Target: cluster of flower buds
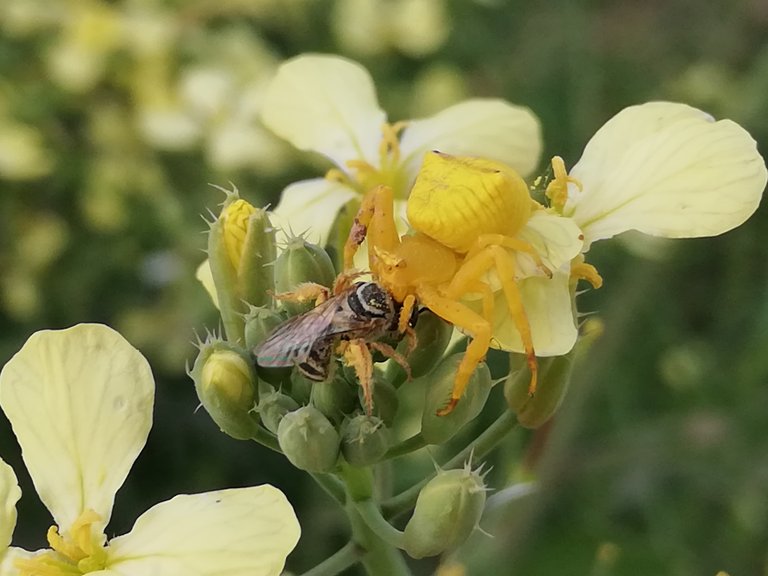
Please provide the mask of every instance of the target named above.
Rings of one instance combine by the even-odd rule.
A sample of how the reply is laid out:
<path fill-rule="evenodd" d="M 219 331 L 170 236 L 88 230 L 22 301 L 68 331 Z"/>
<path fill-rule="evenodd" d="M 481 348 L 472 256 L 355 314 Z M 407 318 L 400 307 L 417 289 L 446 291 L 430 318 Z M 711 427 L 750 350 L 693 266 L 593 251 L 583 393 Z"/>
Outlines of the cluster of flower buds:
<path fill-rule="evenodd" d="M 208 255 L 213 286 L 209 288 L 220 311 L 225 334 L 200 341 L 198 356 L 190 372 L 202 405 L 221 430 L 236 439 L 253 439 L 279 449 L 296 468 L 313 473 L 330 473 L 344 479 L 344 470 L 363 470 L 404 452 L 400 421 L 422 422 L 411 448 L 443 444 L 481 413 L 489 397 L 493 383 L 488 365 L 481 363 L 473 374 L 462 399 L 448 415 L 437 416 L 449 400 L 463 352 L 446 354 L 454 327 L 427 310 L 420 312 L 414 327 L 417 346 L 409 347 L 407 339 L 388 341 L 407 362 L 408 372 L 395 360 L 380 364 L 387 359 L 374 348 L 370 350 L 374 365 L 372 380 L 373 412 L 368 413 L 355 368 L 346 365 L 339 349 L 345 335 L 333 336 L 326 381 L 313 381 L 289 361 L 268 367 L 258 365 L 255 350 L 291 317 L 313 313 L 314 297 L 286 299 L 285 293 L 299 294 L 308 283 L 325 287 L 329 297 L 338 274 L 327 252 L 301 237 L 290 237 L 277 254 L 275 230 L 266 211 L 255 208 L 229 191 L 220 215 L 210 224 Z M 485 488 L 480 474 L 466 468 L 442 471 L 422 488 L 399 546 L 415 558 L 439 554 L 460 545 L 476 527 L 485 502 Z M 512 369 L 505 386 L 506 400 L 522 426 L 537 427 L 551 417 L 561 402 L 570 378 L 571 356 L 542 362 L 542 385 L 536 397 L 528 396 L 526 365 L 518 366 L 514 354 Z M 399 387 L 423 390 L 423 404 L 414 407 L 412 402 L 399 404 Z M 295 358 L 289 331 L 282 335 L 286 358 Z M 317 338 L 329 338 L 319 324 Z M 307 341 L 307 334 L 296 334 L 297 338 Z M 333 310 L 328 314 L 350 313 Z"/>

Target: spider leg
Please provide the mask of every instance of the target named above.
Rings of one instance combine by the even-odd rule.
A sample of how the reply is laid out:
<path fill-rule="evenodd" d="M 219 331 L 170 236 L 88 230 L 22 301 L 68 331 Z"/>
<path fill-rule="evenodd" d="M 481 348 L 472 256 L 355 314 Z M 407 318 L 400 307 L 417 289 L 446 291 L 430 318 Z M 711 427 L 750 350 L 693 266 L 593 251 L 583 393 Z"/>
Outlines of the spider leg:
<path fill-rule="evenodd" d="M 436 413 L 440 416 L 447 415 L 452 411 L 462 396 L 471 377 L 478 364 L 484 359 L 490 345 L 491 333 L 491 326 L 488 321 L 457 300 L 439 294 L 435 288 L 424 285 L 418 288 L 418 295 L 420 302 L 430 309 L 438 316 L 471 334 L 472 338 L 462 359 L 457 370 L 450 398 L 446 406 Z"/>
<path fill-rule="evenodd" d="M 510 314 L 521 337 L 531 375 L 529 386 L 529 394 L 534 395 L 537 384 L 538 366 L 532 339 L 530 324 L 522 303 L 520 292 L 515 275 L 515 261 L 513 256 L 504 248 L 498 245 L 491 245 L 477 252 L 475 256 L 465 261 L 455 275 L 447 291 L 448 296 L 457 299 L 467 292 L 471 291 L 478 278 L 494 267 L 497 275 L 500 280 Z"/>
<path fill-rule="evenodd" d="M 538 252 L 534 246 L 527 242 L 516 238 L 499 234 L 481 234 L 467 255 L 465 261 L 474 258 L 479 252 L 488 247 L 493 246 L 499 246 L 527 254 L 532 258 L 539 269 L 545 273 L 548 277 L 552 278 L 552 271 L 544 265 Z"/>
<path fill-rule="evenodd" d="M 277 294 L 273 294 L 273 297 L 278 300 L 303 303 L 312 300 L 318 305 L 326 301 L 329 296 L 329 292 L 328 288 L 320 284 L 308 282 L 298 284 L 294 290 Z"/>
<path fill-rule="evenodd" d="M 369 348 L 364 339 L 353 339 L 343 343 L 339 350 L 343 355 L 345 363 L 354 368 L 360 384 L 363 389 L 365 409 L 366 414 L 370 416 L 373 410 L 373 359 Z"/>
<path fill-rule="evenodd" d="M 406 373 L 408 381 L 412 379 L 410 367 L 405 357 L 399 353 L 392 347 L 384 343 L 378 342 L 368 342 L 369 347 L 380 352 L 400 365 Z"/>
<path fill-rule="evenodd" d="M 353 267 L 354 256 L 358 248 L 367 237 L 371 245 L 388 252 L 394 252 L 399 242 L 399 236 L 395 225 L 393 192 L 391 188 L 381 185 L 368 192 L 363 199 L 344 247 L 344 268 L 349 270 Z M 375 268 L 373 260 L 373 251 L 369 249 L 369 261 L 371 268 Z"/>

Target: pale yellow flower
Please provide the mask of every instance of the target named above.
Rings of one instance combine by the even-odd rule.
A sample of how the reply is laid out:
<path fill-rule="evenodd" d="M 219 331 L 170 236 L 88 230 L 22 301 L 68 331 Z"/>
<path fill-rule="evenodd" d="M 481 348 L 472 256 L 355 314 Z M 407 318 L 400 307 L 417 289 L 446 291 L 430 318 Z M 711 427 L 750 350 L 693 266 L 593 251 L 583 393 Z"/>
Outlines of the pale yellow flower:
<path fill-rule="evenodd" d="M 287 555 L 298 541 L 299 527 L 291 507 L 281 492 L 270 485 L 177 496 L 142 513 L 129 533 L 106 541 L 105 528 L 110 519 L 114 497 L 146 440 L 151 425 L 155 383 L 145 358 L 113 330 L 103 325 L 85 324 L 61 331 L 37 331 L 5 366 L 0 375 L 0 403 L 21 446 L 23 458 L 39 496 L 56 521 L 47 534 L 51 549 L 31 552 L 8 546 L 16 519 L 15 504 L 20 494 L 13 471 L 0 460 L 0 576 L 99 574 L 103 576 L 210 576 L 227 573 L 236 576 L 280 575 Z"/>
<path fill-rule="evenodd" d="M 335 217 L 342 206 L 379 184 L 392 186 L 398 204 L 396 208 L 403 222 L 405 202 L 410 187 L 420 167 L 425 152 L 435 149 L 449 154 L 477 156 L 503 161 L 524 175 L 530 174 L 538 163 L 542 145 L 539 122 L 529 109 L 513 105 L 498 99 L 473 99 L 456 104 L 429 118 L 387 125 L 387 115 L 379 106 L 371 77 L 363 67 L 352 61 L 336 56 L 310 54 L 297 57 L 282 64 L 267 91 L 262 110 L 262 118 L 266 126 L 301 150 L 319 152 L 337 165 L 326 177 L 302 181 L 289 185 L 284 191 L 274 212 L 280 224 L 297 232 L 309 231 L 311 240 L 323 245 L 326 241 Z"/>
<path fill-rule="evenodd" d="M 583 231 L 585 253 L 593 243 L 632 230 L 663 238 L 687 238 L 719 235 L 740 225 L 756 211 L 766 185 L 766 167 L 753 138 L 739 125 L 729 120 L 716 121 L 708 114 L 684 104 L 665 102 L 652 102 L 624 109 L 606 123 L 589 141 L 581 158 L 570 171 L 571 181 L 559 178 L 563 196 L 552 203 Z M 552 292 L 567 290 L 569 274 L 556 274 L 552 281 L 533 277 L 520 283 L 538 354 L 541 349 L 537 341 L 540 314 L 547 314 L 550 328 L 555 334 L 572 330 L 573 316 L 549 309 L 550 300 L 535 284 L 548 284 Z M 522 351 L 519 334 L 505 312 L 504 299 L 497 295 L 494 336 L 505 349 Z"/>

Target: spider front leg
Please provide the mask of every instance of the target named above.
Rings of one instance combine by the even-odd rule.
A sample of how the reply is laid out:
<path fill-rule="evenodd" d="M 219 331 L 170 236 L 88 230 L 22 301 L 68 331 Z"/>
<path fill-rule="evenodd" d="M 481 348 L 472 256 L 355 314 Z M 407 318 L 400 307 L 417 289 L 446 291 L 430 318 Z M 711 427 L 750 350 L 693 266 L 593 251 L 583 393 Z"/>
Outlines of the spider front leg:
<path fill-rule="evenodd" d="M 369 244 L 387 252 L 394 252 L 399 244 L 399 237 L 395 223 L 393 193 L 391 188 L 381 185 L 368 192 L 364 197 L 355 219 L 354 223 L 344 247 L 344 268 L 348 270 L 353 268 L 355 252 L 367 237 Z M 372 265 L 373 251 L 369 249 L 369 261 Z"/>
<path fill-rule="evenodd" d="M 531 375 L 528 394 L 532 395 L 536 392 L 538 369 L 529 321 L 523 306 L 519 288 L 515 276 L 515 261 L 513 256 L 504 248 L 498 245 L 491 245 L 480 250 L 472 257 L 465 260 L 453 278 L 446 293 L 449 297 L 458 299 L 463 295 L 471 291 L 477 280 L 494 267 L 501 284 L 509 312 L 521 337 Z"/>
<path fill-rule="evenodd" d="M 457 370 L 450 398 L 446 406 L 437 412 L 438 417 L 450 414 L 462 396 L 471 377 L 477 366 L 485 357 L 490 345 L 491 333 L 491 324 L 482 317 L 460 302 L 439 294 L 436 289 L 426 285 L 419 287 L 417 294 L 420 301 L 437 315 L 457 327 L 471 334 L 472 338 L 460 363 Z"/>

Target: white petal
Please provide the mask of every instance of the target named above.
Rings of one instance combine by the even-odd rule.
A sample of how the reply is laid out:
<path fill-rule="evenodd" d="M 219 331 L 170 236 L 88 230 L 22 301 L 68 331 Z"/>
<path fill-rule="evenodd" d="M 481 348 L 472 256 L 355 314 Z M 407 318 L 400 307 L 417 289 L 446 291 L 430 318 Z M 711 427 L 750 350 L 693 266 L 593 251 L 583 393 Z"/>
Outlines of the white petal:
<path fill-rule="evenodd" d="M 0 553 L 0 576 L 22 576 L 16 567 L 16 561 L 20 559 L 30 559 L 39 554 L 47 551 L 45 550 L 40 550 L 32 552 L 16 547 L 9 547 L 4 556 L 1 550 Z"/>
<path fill-rule="evenodd" d="M 583 156 L 570 173 L 584 185 L 581 194 L 571 185 L 564 213 L 573 218 L 585 233 L 585 249 L 594 241 L 608 238 L 625 231 L 634 229 L 652 235 L 675 238 L 710 236 L 722 233 L 743 223 L 758 206 L 767 178 L 765 163 L 757 151 L 755 142 L 743 128 L 729 120 L 715 121 L 703 112 L 682 104 L 655 102 L 625 109 L 599 130 L 586 147 Z"/>
<path fill-rule="evenodd" d="M 152 575 L 173 576 L 276 576 L 280 574 L 287 556 L 297 543 L 300 533 L 299 525 L 292 508 L 282 493 L 271 485 L 228 490 L 193 495 L 179 495 L 150 509 L 138 519 L 130 533 L 112 540 L 108 548 L 108 569 L 124 576 L 148 576 Z"/>
<path fill-rule="evenodd" d="M 516 236 L 532 245 L 536 250 L 541 258 L 544 265 L 552 271 L 557 270 L 570 261 L 581 252 L 583 244 L 583 236 L 581 231 L 572 220 L 540 209 L 535 211 L 524 227 Z M 531 258 L 520 252 L 516 252 L 518 264 L 522 269 L 520 276 L 528 276 L 540 274 L 537 270 L 531 269 L 534 264 Z"/>
<path fill-rule="evenodd" d="M 300 149 L 321 152 L 344 169 L 346 160 L 363 159 L 378 166 L 378 148 L 381 137 L 381 127 L 387 117 L 379 107 L 371 77 L 363 67 L 352 61 L 336 56 L 310 54 L 296 57 L 282 64 L 267 91 L 262 110 L 262 120 L 268 128 Z"/>
<path fill-rule="evenodd" d="M 17 513 L 16 510 L 16 504 L 20 498 L 21 492 L 15 475 L 13 469 L 0 458 L 0 559 L 2 558 L 5 551 L 10 544 L 12 534 L 16 524 Z"/>
<path fill-rule="evenodd" d="M 560 271 L 555 273 L 553 278 L 532 277 L 521 280 L 518 284 L 520 289 L 524 307 L 531 328 L 533 343 L 537 356 L 555 356 L 565 354 L 571 350 L 576 341 L 577 331 L 573 317 L 569 287 L 569 273 Z M 495 295 L 495 307 L 493 333 L 493 346 L 501 349 L 518 352 L 524 351 L 519 333 L 512 318 L 509 313 L 503 293 L 499 291 Z M 472 306 L 477 309 L 479 302 L 475 301 Z"/>
<path fill-rule="evenodd" d="M 209 260 L 205 259 L 198 267 L 195 274 L 196 278 L 202 285 L 208 294 L 216 308 L 219 309 L 218 300 L 218 296 L 212 276 Z"/>
<path fill-rule="evenodd" d="M 332 226 L 337 215 L 342 206 L 358 195 L 354 190 L 342 184 L 320 178 L 293 183 L 283 190 L 280 201 L 273 212 L 275 225 L 286 233 L 301 234 L 305 233 L 308 240 L 321 246 L 325 245 Z M 283 239 L 278 234 L 278 242 Z"/>
<path fill-rule="evenodd" d="M 502 162 L 513 168 L 523 176 L 529 175 L 538 164 L 542 148 L 541 126 L 537 118 L 528 108 L 512 105 L 502 100 L 490 99 L 472 99 L 452 106 L 429 118 L 410 121 L 401 138 L 402 161 L 410 177 L 414 178 L 421 164 L 425 153 L 434 150 L 454 155 L 482 157 Z"/>
<path fill-rule="evenodd" d="M 36 332 L 4 367 L 0 376 L 0 405 L 11 423 L 22 450 L 22 455 L 40 497 L 62 530 L 66 530 L 85 509 L 93 509 L 103 520 L 96 528 L 103 528 L 111 514 L 114 496 L 144 444 L 151 426 L 154 385 L 152 374 L 146 359 L 119 334 L 107 326 L 95 324 L 82 324 L 65 330 Z"/>

